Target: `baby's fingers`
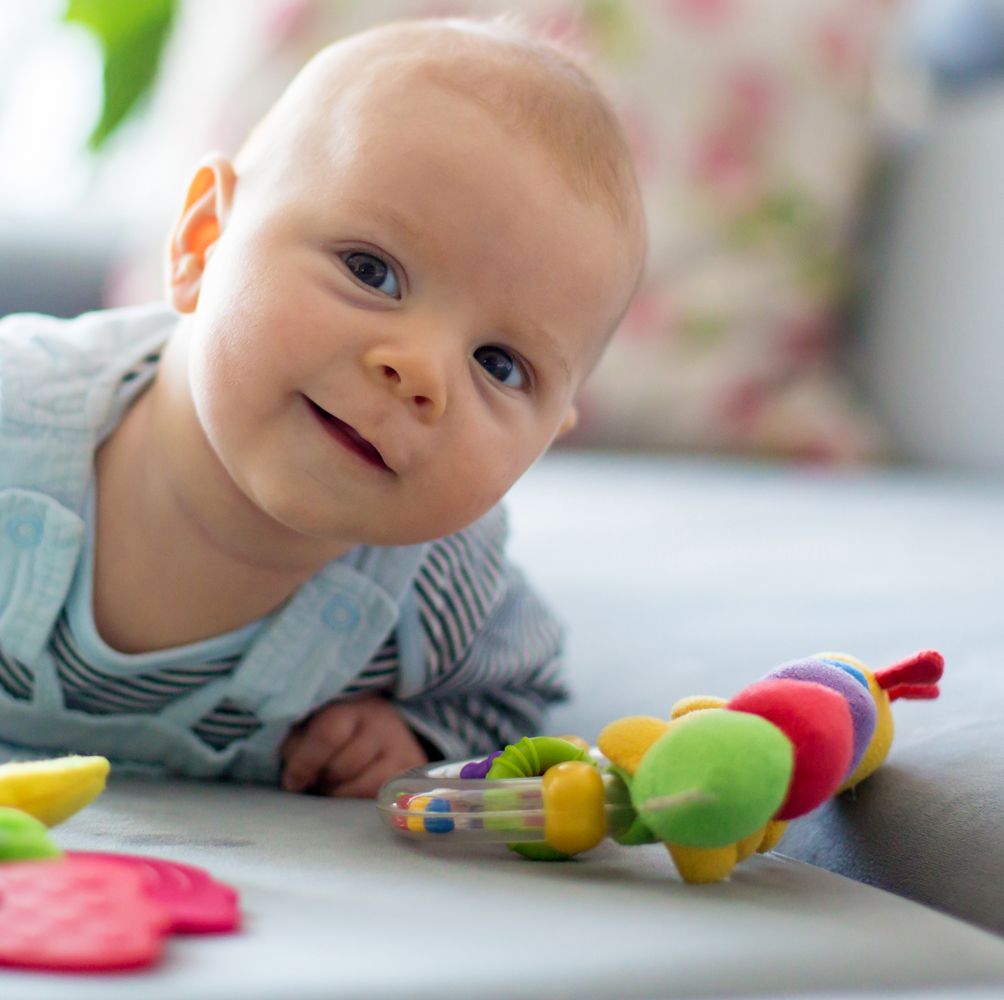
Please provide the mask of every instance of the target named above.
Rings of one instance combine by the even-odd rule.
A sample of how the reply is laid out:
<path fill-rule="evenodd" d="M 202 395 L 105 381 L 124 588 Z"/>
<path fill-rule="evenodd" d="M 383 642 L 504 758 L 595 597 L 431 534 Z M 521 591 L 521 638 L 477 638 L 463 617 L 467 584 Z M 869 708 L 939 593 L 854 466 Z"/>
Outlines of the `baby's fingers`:
<path fill-rule="evenodd" d="M 381 743 L 374 739 L 357 738 L 327 759 L 323 773 L 320 777 L 319 790 L 322 794 L 332 795 L 340 785 L 355 778 L 373 764 L 383 751 Z"/>
<path fill-rule="evenodd" d="M 285 763 L 282 784 L 286 790 L 299 792 L 314 785 L 322 775 L 330 760 L 340 753 L 344 747 L 350 744 L 356 725 L 354 713 L 346 705 L 333 705 L 321 710 L 304 725 L 291 733 L 284 744 L 282 752 Z"/>
<path fill-rule="evenodd" d="M 305 730 L 292 734 L 286 741 L 283 751 L 285 765 L 282 776 L 282 786 L 286 791 L 299 792 L 314 785 L 322 773 L 331 755 L 331 749 L 321 740 L 310 737 Z"/>
<path fill-rule="evenodd" d="M 382 755 L 375 760 L 352 778 L 339 784 L 331 789 L 329 794 L 339 797 L 362 798 L 375 798 L 381 786 L 388 780 L 400 772 L 400 767 L 392 760 Z"/>

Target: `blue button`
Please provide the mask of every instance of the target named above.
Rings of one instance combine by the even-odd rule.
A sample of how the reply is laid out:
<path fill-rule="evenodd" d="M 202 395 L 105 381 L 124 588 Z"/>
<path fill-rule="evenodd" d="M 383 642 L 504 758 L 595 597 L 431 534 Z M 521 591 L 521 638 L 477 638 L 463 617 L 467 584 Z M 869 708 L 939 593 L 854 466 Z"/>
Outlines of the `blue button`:
<path fill-rule="evenodd" d="M 350 631 L 358 625 L 360 618 L 360 613 L 355 601 L 345 596 L 334 596 L 326 604 L 321 614 L 321 619 L 328 628 L 336 632 L 345 632 Z"/>
<path fill-rule="evenodd" d="M 6 526 L 6 534 L 17 548 L 27 549 L 34 548 L 41 542 L 43 534 L 43 521 L 38 515 L 21 515 L 9 519 Z"/>

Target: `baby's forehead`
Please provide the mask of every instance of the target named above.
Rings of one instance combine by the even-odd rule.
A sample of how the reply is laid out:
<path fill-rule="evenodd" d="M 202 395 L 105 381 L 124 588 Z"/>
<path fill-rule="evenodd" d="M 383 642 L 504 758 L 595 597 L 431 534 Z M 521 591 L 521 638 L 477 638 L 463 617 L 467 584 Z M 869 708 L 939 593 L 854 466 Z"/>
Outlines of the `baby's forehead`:
<path fill-rule="evenodd" d="M 443 90 L 482 110 L 501 124 L 530 133 L 534 131 L 530 106 L 535 104 L 538 117 L 559 109 L 554 93 L 545 103 L 548 85 L 540 66 L 532 67 L 526 54 L 517 47 L 457 31 L 420 31 L 416 40 L 406 32 L 358 36 L 323 50 L 301 74 L 308 85 L 301 88 L 300 100 L 291 102 L 287 112 L 305 124 L 318 114 L 327 122 L 343 123 L 346 117 L 353 117 L 359 125 L 394 113 L 403 102 L 412 114 L 421 112 L 422 96 Z"/>
<path fill-rule="evenodd" d="M 517 140 L 534 142 L 547 152 L 576 194 L 585 200 L 602 202 L 617 219 L 641 231 L 641 209 L 630 151 L 617 117 L 589 74 L 552 44 L 539 42 L 497 24 L 480 25 L 476 22 L 400 22 L 354 36 L 323 49 L 301 74 L 275 109 L 284 112 L 295 122 L 315 122 L 320 115 L 328 127 L 344 126 L 349 118 L 358 127 L 384 116 L 393 116 L 403 95 L 413 98 L 434 88 L 452 93 L 480 109 L 510 131 Z M 423 114 L 412 99 L 406 103 L 411 114 Z"/>

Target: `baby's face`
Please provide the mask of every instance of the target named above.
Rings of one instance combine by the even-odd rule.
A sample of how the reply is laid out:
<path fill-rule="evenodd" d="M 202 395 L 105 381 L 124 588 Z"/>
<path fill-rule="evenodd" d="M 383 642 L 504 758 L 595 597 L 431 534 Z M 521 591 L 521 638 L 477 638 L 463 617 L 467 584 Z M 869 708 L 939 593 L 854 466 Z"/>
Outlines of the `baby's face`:
<path fill-rule="evenodd" d="M 234 481 L 260 509 L 295 531 L 354 544 L 405 544 L 453 533 L 488 511 L 573 418 L 573 399 L 630 293 L 636 268 L 626 236 L 604 207 L 586 204 L 570 191 L 549 154 L 508 131 L 474 103 L 426 84 L 422 92 L 377 84 L 359 105 L 319 114 L 290 147 L 237 177 L 232 208 L 210 253 L 191 327 L 190 388 L 209 441 Z"/>

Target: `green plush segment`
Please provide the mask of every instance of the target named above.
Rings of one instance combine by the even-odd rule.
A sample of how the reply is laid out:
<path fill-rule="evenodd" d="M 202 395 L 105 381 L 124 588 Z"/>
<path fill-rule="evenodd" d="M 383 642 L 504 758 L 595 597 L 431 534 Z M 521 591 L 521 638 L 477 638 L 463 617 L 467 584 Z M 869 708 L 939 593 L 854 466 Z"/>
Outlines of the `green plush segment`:
<path fill-rule="evenodd" d="M 655 843 L 660 840 L 647 825 L 641 817 L 636 815 L 634 821 L 626 828 L 610 833 L 613 840 L 623 846 L 636 846 Z"/>
<path fill-rule="evenodd" d="M 649 827 L 641 816 L 636 815 L 635 820 L 631 825 L 610 833 L 610 837 L 623 847 L 636 847 L 644 843 L 659 843 L 659 838 Z"/>
<path fill-rule="evenodd" d="M 61 853 L 50 838 L 47 827 L 37 819 L 20 810 L 7 807 L 0 807 L 0 862 L 58 857 Z"/>
<path fill-rule="evenodd" d="M 793 771 L 793 746 L 784 734 L 766 719 L 747 713 L 724 710 L 694 713 L 679 720 L 649 748 L 635 772 L 631 788 L 632 802 L 647 826 L 659 839 L 689 847 L 722 847 L 749 835 L 769 820 L 784 801 Z"/>
<path fill-rule="evenodd" d="M 632 776 L 614 764 L 609 764 L 606 771 L 619 779 L 608 784 L 606 803 L 609 821 L 608 834 L 614 841 L 624 846 L 633 846 L 656 842 L 657 838 L 638 815 L 631 802 Z"/>

